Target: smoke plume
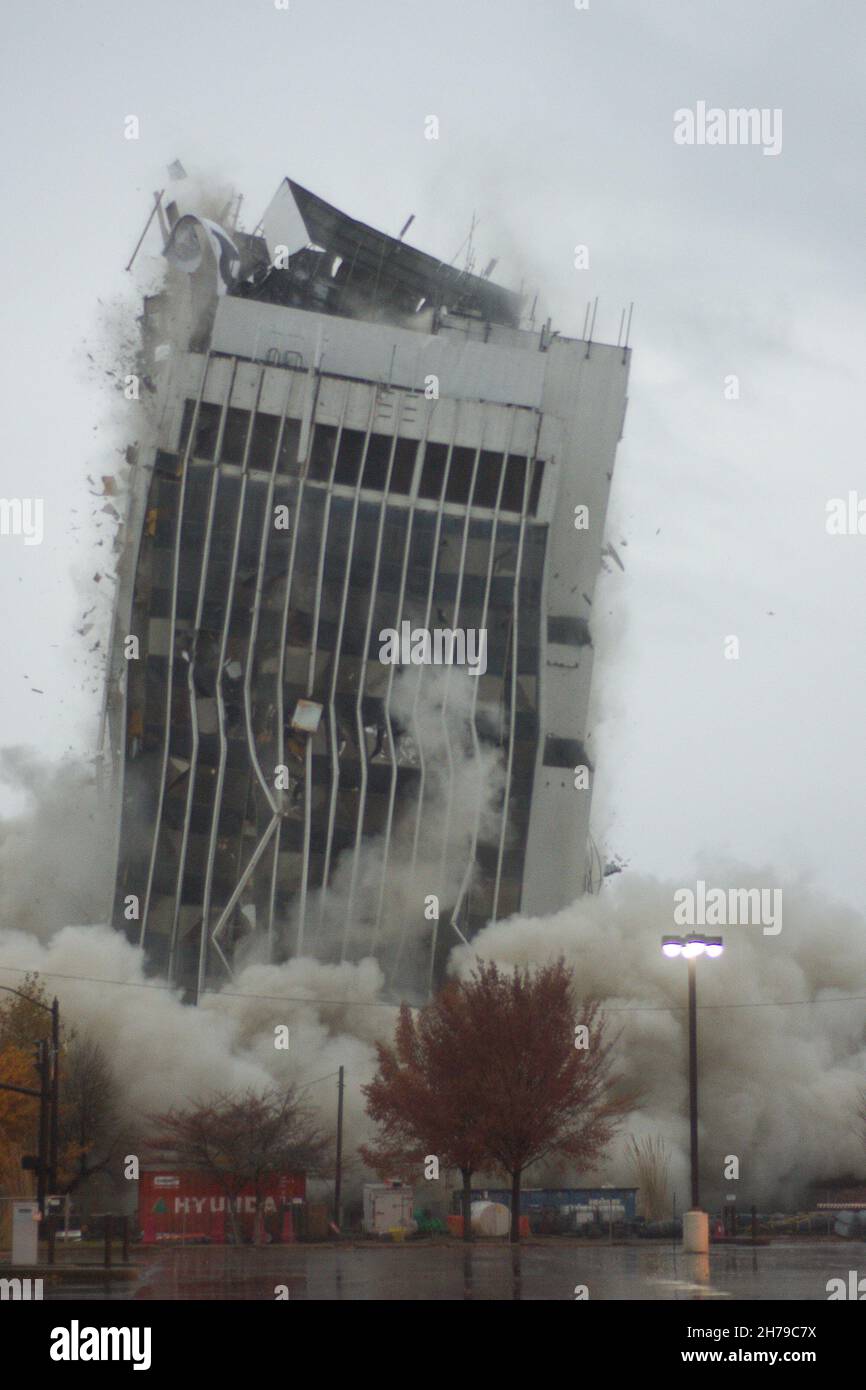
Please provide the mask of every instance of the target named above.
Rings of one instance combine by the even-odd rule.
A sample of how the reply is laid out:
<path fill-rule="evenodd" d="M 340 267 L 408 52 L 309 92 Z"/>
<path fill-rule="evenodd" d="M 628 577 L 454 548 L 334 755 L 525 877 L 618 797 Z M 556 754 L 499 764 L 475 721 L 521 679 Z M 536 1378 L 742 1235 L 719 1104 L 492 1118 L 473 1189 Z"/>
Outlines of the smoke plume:
<path fill-rule="evenodd" d="M 866 1047 L 862 1001 L 850 1001 L 862 979 L 864 921 L 854 910 L 822 900 L 805 882 L 783 887 L 784 925 L 778 936 L 766 935 L 759 924 L 723 927 L 724 955 L 697 963 L 701 1173 L 705 1200 L 718 1202 L 735 1190 L 743 1202 L 791 1204 L 803 1200 L 810 1181 L 863 1172 L 864 1156 L 857 1118 L 858 1097 L 866 1082 Z M 562 955 L 574 971 L 576 999 L 601 999 L 612 1032 L 618 1036 L 618 1067 L 627 1088 L 642 1087 L 640 1107 L 628 1119 L 604 1169 L 605 1181 L 635 1181 L 625 1150 L 628 1133 L 662 1136 L 672 1150 L 671 1178 L 681 1210 L 688 1197 L 688 1133 L 686 967 L 682 959 L 667 960 L 660 952 L 660 936 L 683 931 L 674 922 L 674 892 L 687 884 L 668 884 L 626 872 L 607 885 L 598 897 L 585 897 L 549 919 L 514 918 L 490 926 L 452 956 L 453 969 L 465 976 L 477 957 L 508 967 L 542 964 Z M 702 874 L 712 885 L 782 887 L 770 871 L 723 863 Z M 726 1182 L 722 1176 L 730 1155 L 739 1158 L 739 1180 Z"/>

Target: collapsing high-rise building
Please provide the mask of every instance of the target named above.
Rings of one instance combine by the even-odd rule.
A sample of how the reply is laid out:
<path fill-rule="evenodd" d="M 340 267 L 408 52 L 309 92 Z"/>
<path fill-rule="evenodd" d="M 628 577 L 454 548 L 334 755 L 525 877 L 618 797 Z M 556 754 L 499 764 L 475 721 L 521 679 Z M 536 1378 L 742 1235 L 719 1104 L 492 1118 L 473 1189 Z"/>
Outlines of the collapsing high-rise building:
<path fill-rule="evenodd" d="M 588 848 L 592 767 L 585 745 L 592 664 L 591 609 L 614 459 L 624 420 L 629 349 L 565 338 L 522 321 L 520 297 L 358 222 L 286 179 L 253 236 L 190 215 L 165 221 L 168 286 L 145 302 L 142 339 L 153 434 L 134 464 L 118 579 L 106 726 L 119 801 L 115 924 L 144 947 L 151 967 L 187 989 L 189 998 L 226 981 L 240 960 L 312 955 L 329 962 L 376 955 L 393 992 L 418 998 L 440 979 L 449 949 L 494 919 L 563 908 L 596 878 Z"/>

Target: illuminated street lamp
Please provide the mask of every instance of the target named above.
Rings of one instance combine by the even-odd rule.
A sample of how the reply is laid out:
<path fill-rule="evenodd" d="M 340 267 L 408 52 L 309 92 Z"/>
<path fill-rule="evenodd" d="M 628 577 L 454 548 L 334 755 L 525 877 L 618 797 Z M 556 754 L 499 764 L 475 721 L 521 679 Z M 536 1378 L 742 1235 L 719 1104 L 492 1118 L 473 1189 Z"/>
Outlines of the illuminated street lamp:
<path fill-rule="evenodd" d="M 662 938 L 662 952 L 668 958 L 684 957 L 688 965 L 689 1093 L 691 1196 L 691 1210 L 685 1214 L 683 1235 L 685 1248 L 701 1254 L 708 1249 L 708 1217 L 700 1210 L 698 1166 L 697 1052 L 696 959 L 703 954 L 712 959 L 718 957 L 724 949 L 721 937 L 692 933 L 684 937 L 669 935 Z"/>

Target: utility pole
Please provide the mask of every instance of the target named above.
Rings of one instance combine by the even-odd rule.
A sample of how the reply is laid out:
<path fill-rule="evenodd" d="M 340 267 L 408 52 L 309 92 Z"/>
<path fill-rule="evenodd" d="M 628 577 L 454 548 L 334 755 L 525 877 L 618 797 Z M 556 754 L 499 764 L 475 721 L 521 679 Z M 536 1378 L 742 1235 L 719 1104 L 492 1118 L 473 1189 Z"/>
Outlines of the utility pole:
<path fill-rule="evenodd" d="M 36 1050 L 37 1066 L 40 1078 L 40 1102 L 37 1171 L 37 1197 L 40 1214 L 45 1218 L 48 1169 L 48 1151 L 50 1104 L 48 1046 L 45 1041 L 40 1040 L 35 1046 Z"/>
<path fill-rule="evenodd" d="M 51 1005 L 52 1025 L 51 1122 L 50 1133 L 49 1183 L 51 1194 L 56 1194 L 58 1181 L 59 1115 L 59 1081 L 60 1059 L 59 1016 L 59 1003 L 56 996 Z"/>
<path fill-rule="evenodd" d="M 338 1229 L 341 1227 L 342 1152 L 343 1126 L 344 1080 L 344 1067 L 340 1065 L 338 1075 L 338 1102 L 336 1148 L 336 1163 L 334 1201 L 334 1222 Z"/>
<path fill-rule="evenodd" d="M 50 1007 L 10 986 L 0 985 L 0 990 L 10 993 L 32 1005 L 50 1013 L 52 1018 L 51 1039 L 51 1069 L 49 1073 L 48 1044 L 42 1040 L 34 1045 L 37 1069 L 40 1079 L 40 1090 L 0 1082 L 0 1089 L 38 1098 L 40 1103 L 38 1156 L 35 1164 L 30 1156 L 22 1160 L 22 1168 L 32 1171 L 35 1166 L 37 1173 L 37 1184 L 40 1213 L 44 1216 L 48 1186 L 55 1193 L 57 1184 L 59 1117 L 59 1075 L 60 1041 L 59 1000 L 55 997 Z"/>

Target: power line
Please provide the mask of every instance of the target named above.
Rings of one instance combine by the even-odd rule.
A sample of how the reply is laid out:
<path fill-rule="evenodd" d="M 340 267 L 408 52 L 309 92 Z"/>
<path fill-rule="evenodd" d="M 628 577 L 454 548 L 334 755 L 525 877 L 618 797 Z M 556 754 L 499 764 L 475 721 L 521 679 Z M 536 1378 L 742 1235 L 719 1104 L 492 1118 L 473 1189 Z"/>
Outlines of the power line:
<path fill-rule="evenodd" d="M 314 1085 L 331 1078 L 340 1076 L 340 1069 L 321 1077 L 306 1083 L 300 1088 L 300 1092 L 302 1093 Z"/>
<path fill-rule="evenodd" d="M 826 1004 L 857 1002 L 866 1002 L 866 995 L 862 996 L 841 996 L 836 998 L 770 1001 L 762 1001 L 713 1004 L 697 1003 L 698 1012 L 712 1010 L 816 1006 Z M 665 1012 L 684 1011 L 688 1005 L 630 1006 L 619 1008 L 609 1008 L 602 1003 L 602 1010 L 606 1013 L 641 1012 Z"/>
<path fill-rule="evenodd" d="M 363 1006 L 386 1008 L 399 1007 L 386 1001 L 374 1000 L 324 999 L 311 996 L 275 996 L 237 991 L 206 989 L 200 992 L 219 998 L 234 998 L 272 1002 L 276 1003 L 289 1002 L 307 1003 L 312 1005 Z M 179 986 L 157 982 L 113 980 L 81 974 L 62 973 L 51 970 L 36 971 L 7 966 L 0 966 L 0 973 L 13 973 L 24 975 L 32 973 L 43 976 L 46 980 L 57 979 L 141 989 L 159 990 L 176 994 Z"/>
<path fill-rule="evenodd" d="M 244 999 L 276 1003 L 298 1002 L 317 1006 L 397 1008 L 398 1004 L 382 1000 L 327 999 L 307 995 L 303 996 L 283 995 L 275 996 L 237 991 L 206 989 L 201 993 L 218 998 Z M 43 975 L 46 980 L 57 979 L 123 987 L 159 990 L 176 994 L 178 986 L 156 982 L 113 980 L 86 975 L 62 973 L 51 970 L 37 971 L 0 965 L 0 973 L 30 974 Z M 866 994 L 831 998 L 772 1001 L 751 1001 L 715 1004 L 698 1003 L 698 1011 L 737 1009 L 800 1007 L 859 1002 L 866 1002 Z M 686 1005 L 651 1005 L 608 1006 L 601 1004 L 604 1013 L 683 1012 Z M 414 1010 L 420 1006 L 410 1005 Z"/>

